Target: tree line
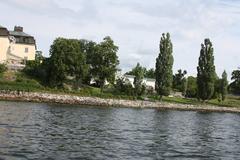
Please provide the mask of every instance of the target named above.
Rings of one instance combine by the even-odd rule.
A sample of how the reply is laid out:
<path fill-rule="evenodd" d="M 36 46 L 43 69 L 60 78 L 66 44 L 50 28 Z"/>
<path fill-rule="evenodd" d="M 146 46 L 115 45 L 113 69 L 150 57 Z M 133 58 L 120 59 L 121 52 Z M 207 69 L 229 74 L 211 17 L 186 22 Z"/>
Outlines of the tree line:
<path fill-rule="evenodd" d="M 106 81 L 114 83 L 115 79 L 115 75 L 118 70 L 119 61 L 117 55 L 118 47 L 114 43 L 111 37 L 105 37 L 102 42 L 98 43 L 82 39 L 82 40 L 73 39 L 57 38 L 53 43 L 50 48 L 50 57 L 46 58 L 39 56 L 37 56 L 35 61 L 28 61 L 24 71 L 27 74 L 38 78 L 42 83 L 51 87 L 63 88 L 65 84 L 71 81 L 75 89 L 77 89 L 83 85 L 89 85 L 93 78 L 97 87 L 103 88 Z"/>
<path fill-rule="evenodd" d="M 75 89 L 79 89 L 84 85 L 88 85 L 92 84 L 91 81 L 94 81 L 94 85 L 102 89 L 107 81 L 120 93 L 136 96 L 140 96 L 146 93 L 147 87 L 143 83 L 143 77 L 152 78 L 156 79 L 156 92 L 161 100 L 163 96 L 169 96 L 172 90 L 181 91 L 185 97 L 196 98 L 203 101 L 209 100 L 213 98 L 217 98 L 220 100 L 224 100 L 228 90 L 233 93 L 240 94 L 240 70 L 237 70 L 232 73 L 232 78 L 233 82 L 228 86 L 227 73 L 224 71 L 221 78 L 218 78 L 215 70 L 214 57 L 214 49 L 210 39 L 205 39 L 203 44 L 201 44 L 200 53 L 197 70 L 197 77 L 186 77 L 187 71 L 180 69 L 174 76 L 172 68 L 174 63 L 173 52 L 173 43 L 172 45 L 170 33 L 162 34 L 159 46 L 159 53 L 156 59 L 156 64 L 155 69 L 147 69 L 139 64 L 126 74 L 134 75 L 134 86 L 132 86 L 126 78 L 122 77 L 115 79 L 117 74 L 119 62 L 117 54 L 119 48 L 115 44 L 111 37 L 105 37 L 102 42 L 98 43 L 92 41 L 84 40 L 59 38 L 55 39 L 50 48 L 50 57 L 46 58 L 37 53 L 35 61 L 28 61 L 24 71 L 25 73 L 38 79 L 44 84 L 50 87 L 61 88 L 67 87 L 64 85 L 70 85 Z"/>
<path fill-rule="evenodd" d="M 159 54 L 156 60 L 156 68 L 148 70 L 153 74 L 156 79 L 156 91 L 162 100 L 162 96 L 166 96 L 170 95 L 171 91 L 173 90 L 182 92 L 183 96 L 191 98 L 197 98 L 200 100 L 204 101 L 216 98 L 220 101 L 224 101 L 229 90 L 233 94 L 240 94 L 240 71 L 238 70 L 233 71 L 232 76 L 233 81 L 229 86 L 228 84 L 227 75 L 226 71 L 224 71 L 221 78 L 218 77 L 215 70 L 214 57 L 214 49 L 212 43 L 209 39 L 205 39 L 203 44 L 201 44 L 200 54 L 198 62 L 197 71 L 197 77 L 190 76 L 186 77 L 188 71 L 179 69 L 177 73 L 173 75 L 172 69 L 174 60 L 172 55 L 173 53 L 173 45 L 170 38 L 170 34 L 168 33 L 162 35 L 160 42 L 159 49 Z M 143 69 L 144 77 L 149 78 L 153 78 L 147 74 L 145 74 L 149 71 L 138 63 L 136 67 L 132 69 L 132 71 L 125 73 L 135 75 L 136 68 Z"/>

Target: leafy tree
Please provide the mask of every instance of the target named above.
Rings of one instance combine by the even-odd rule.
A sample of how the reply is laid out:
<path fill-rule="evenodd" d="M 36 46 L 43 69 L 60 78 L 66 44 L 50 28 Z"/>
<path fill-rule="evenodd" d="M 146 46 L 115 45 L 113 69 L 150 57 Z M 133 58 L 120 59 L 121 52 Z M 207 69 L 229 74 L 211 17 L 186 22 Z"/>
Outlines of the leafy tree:
<path fill-rule="evenodd" d="M 127 75 L 136 75 L 139 70 L 141 70 L 142 73 L 143 71 L 143 75 L 144 77 L 147 71 L 148 70 L 144 67 L 139 64 L 141 63 L 137 63 L 137 64 L 134 68 L 133 67 L 131 71 L 124 73 Z"/>
<path fill-rule="evenodd" d="M 136 69 L 137 71 L 138 67 L 141 67 L 143 71 L 144 75 L 144 78 L 150 78 L 154 79 L 155 77 L 155 70 L 152 68 L 148 70 L 144 67 L 142 67 L 138 62 L 137 64 L 131 71 L 124 73 L 127 75 L 135 75 L 136 73 Z"/>
<path fill-rule="evenodd" d="M 152 68 L 148 70 L 147 69 L 144 77 L 149 78 L 155 79 L 155 70 Z"/>
<path fill-rule="evenodd" d="M 41 57 L 41 61 L 40 59 L 36 59 L 35 61 L 27 61 L 26 64 L 25 68 L 23 70 L 24 73 L 29 76 L 36 79 L 42 83 L 42 84 L 47 85 L 49 81 L 49 59 L 44 57 Z"/>
<path fill-rule="evenodd" d="M 144 76 L 144 70 L 140 65 L 139 63 L 138 63 L 135 69 L 134 78 L 134 83 L 133 81 L 134 87 L 134 91 L 136 96 L 140 96 L 144 93 L 145 89 L 144 85 L 142 84 Z"/>
<path fill-rule="evenodd" d="M 132 85 L 130 81 L 128 79 L 121 77 L 123 78 L 118 78 L 116 81 L 115 85 L 114 85 L 117 92 L 125 93 L 126 94 L 130 96 L 132 96 L 134 94 L 134 90 Z"/>
<path fill-rule="evenodd" d="M 185 97 L 192 98 L 196 98 L 197 96 L 197 79 L 195 77 L 189 76 L 187 79 L 187 87 Z"/>
<path fill-rule="evenodd" d="M 114 41 L 109 37 L 105 37 L 103 42 L 99 43 L 101 44 L 96 45 L 96 51 L 91 55 L 91 60 L 95 59 L 93 60 L 95 61 L 91 63 L 91 73 L 96 81 L 98 81 L 99 85 L 102 91 L 106 80 L 111 83 L 113 83 L 115 79 L 115 75 L 118 70 L 117 66 L 119 65 L 119 62 L 117 54 L 118 48 L 114 43 Z"/>
<path fill-rule="evenodd" d="M 83 46 L 85 55 L 86 55 L 87 63 L 89 67 L 89 71 L 84 80 L 84 83 L 88 85 L 90 85 L 91 80 L 93 77 L 95 61 L 96 55 L 95 57 L 97 50 L 97 43 L 96 43 L 92 41 L 90 41 L 82 40 L 84 44 Z"/>
<path fill-rule="evenodd" d="M 211 42 L 209 39 L 205 39 L 204 44 L 201 45 L 201 49 L 200 54 L 199 61 L 197 69 L 198 73 L 197 76 L 198 94 L 198 98 L 199 98 L 204 101 L 207 100 L 211 99 L 214 93 L 214 84 L 216 79 L 216 75 L 214 61 L 214 54 L 213 56 L 214 50 Z"/>
<path fill-rule="evenodd" d="M 228 85 L 227 74 L 225 70 L 222 75 L 221 84 L 221 97 L 223 102 L 226 98 L 226 97 L 228 90 Z"/>
<path fill-rule="evenodd" d="M 173 77 L 173 89 L 183 92 L 184 90 L 184 82 L 186 81 L 185 76 L 187 73 L 187 72 L 186 70 L 182 71 L 180 68 L 178 71 L 178 73 L 176 73 Z"/>
<path fill-rule="evenodd" d="M 79 40 L 71 39 L 57 38 L 54 42 L 52 46 L 51 45 L 49 63 L 50 63 L 49 70 L 49 84 L 54 87 L 63 87 L 63 83 L 66 81 L 68 76 L 74 77 L 75 81 L 75 86 L 78 87 L 81 83 L 88 70 L 88 67 L 86 63 L 86 57 L 84 53 L 84 49 L 81 48 L 81 44 Z"/>
<path fill-rule="evenodd" d="M 69 63 L 71 70 L 70 68 L 70 73 L 72 73 L 72 74 L 75 79 L 75 87 L 77 88 L 81 85 L 82 85 L 84 79 L 88 73 L 89 66 L 87 64 L 85 47 L 85 43 L 82 41 L 75 40 L 71 40 L 71 44 L 73 45 L 73 49 L 70 55 L 71 57 L 68 56 L 69 60 L 70 58 L 71 60 Z"/>
<path fill-rule="evenodd" d="M 0 74 L 1 74 L 7 70 L 7 68 L 6 64 L 0 64 Z"/>
<path fill-rule="evenodd" d="M 165 34 L 162 35 L 160 43 L 160 52 L 158 57 L 156 60 L 156 90 L 159 95 L 160 95 L 160 99 L 162 99 L 162 96 L 168 96 L 170 93 L 172 87 L 173 75 L 172 71 L 173 63 L 173 55 L 172 57 L 173 48 L 169 33 Z"/>
<path fill-rule="evenodd" d="M 186 97 L 188 86 L 188 82 L 187 78 L 184 78 L 182 81 L 182 95 Z"/>
<path fill-rule="evenodd" d="M 42 56 L 42 51 L 36 51 L 35 57 L 35 61 L 38 63 L 43 63 L 41 62 L 45 59 L 43 55 Z"/>
<path fill-rule="evenodd" d="M 230 85 L 230 90 L 235 94 L 240 94 L 240 69 L 238 70 L 236 70 L 232 72 L 232 75 L 231 80 L 233 80 L 233 81 Z"/>
<path fill-rule="evenodd" d="M 63 84 L 65 80 L 66 80 L 68 67 L 66 63 L 67 58 L 66 58 L 68 50 L 65 48 L 69 46 L 69 43 L 63 38 L 57 38 L 53 43 L 50 48 L 50 53 L 49 64 L 50 62 L 49 71 L 49 82 L 50 86 L 55 87 L 55 86 L 59 87 L 63 87 Z"/>

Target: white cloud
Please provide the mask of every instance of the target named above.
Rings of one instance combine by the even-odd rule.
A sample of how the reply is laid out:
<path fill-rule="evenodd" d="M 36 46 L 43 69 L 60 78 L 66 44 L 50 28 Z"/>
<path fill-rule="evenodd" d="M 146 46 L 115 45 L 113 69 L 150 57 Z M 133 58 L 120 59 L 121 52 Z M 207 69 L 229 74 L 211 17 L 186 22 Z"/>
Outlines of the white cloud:
<path fill-rule="evenodd" d="M 174 46 L 174 54 L 175 62 L 174 67 L 175 71 L 180 68 L 187 69 L 189 73 L 195 75 L 200 46 L 204 39 L 208 37 L 213 41 L 215 49 L 216 65 L 218 73 L 226 69 L 228 73 L 239 65 L 238 45 L 240 41 L 240 17 L 239 13 L 240 3 L 232 0 L 208 0 L 204 1 L 198 0 L 164 0 L 160 1 L 154 0 L 145 1 L 133 0 L 121 0 L 117 1 L 107 0 L 23 0 L 11 0 L 5 1 L 1 0 L 0 5 L 1 14 L 0 17 L 2 25 L 12 28 L 15 25 L 24 25 L 25 31 L 35 35 L 37 40 L 39 49 L 43 50 L 47 56 L 49 47 L 54 39 L 59 36 L 75 38 L 85 38 L 100 41 L 104 36 L 108 35 L 112 36 L 116 43 L 120 47 L 119 54 L 121 64 L 121 68 L 125 71 L 134 66 L 138 61 L 147 67 L 155 67 L 155 59 L 158 53 L 158 49 L 160 37 L 163 32 L 170 32 Z"/>

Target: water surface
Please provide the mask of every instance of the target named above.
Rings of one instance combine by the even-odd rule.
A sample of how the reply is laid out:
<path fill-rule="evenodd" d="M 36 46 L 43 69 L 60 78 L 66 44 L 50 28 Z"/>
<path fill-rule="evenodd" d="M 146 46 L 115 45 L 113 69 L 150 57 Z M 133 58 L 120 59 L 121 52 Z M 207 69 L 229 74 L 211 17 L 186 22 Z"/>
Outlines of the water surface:
<path fill-rule="evenodd" d="M 22 160 L 29 159 L 96 159 L 108 160 L 121 159 L 140 159 L 144 160 L 153 159 L 240 159 L 240 114 L 214 113 L 189 112 L 171 111 L 161 111 L 150 109 L 105 108 L 62 105 L 26 103 L 8 102 L 0 102 L 0 159 Z"/>

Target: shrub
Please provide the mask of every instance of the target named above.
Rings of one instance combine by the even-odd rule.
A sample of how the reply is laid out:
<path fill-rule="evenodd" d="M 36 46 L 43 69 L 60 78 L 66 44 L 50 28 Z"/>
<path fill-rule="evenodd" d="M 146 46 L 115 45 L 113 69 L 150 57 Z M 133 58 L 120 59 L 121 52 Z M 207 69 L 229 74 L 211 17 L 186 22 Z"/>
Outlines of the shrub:
<path fill-rule="evenodd" d="M 6 71 L 7 69 L 7 68 L 6 64 L 0 64 L 0 73 L 2 73 Z"/>

